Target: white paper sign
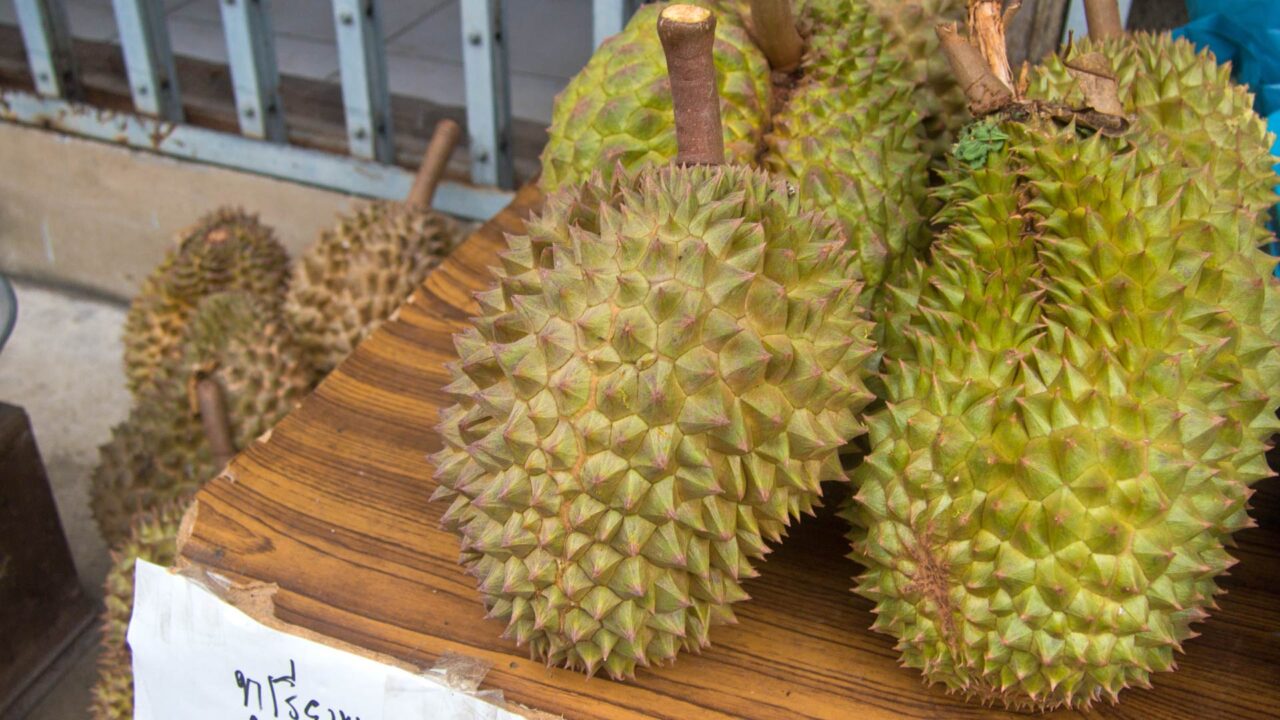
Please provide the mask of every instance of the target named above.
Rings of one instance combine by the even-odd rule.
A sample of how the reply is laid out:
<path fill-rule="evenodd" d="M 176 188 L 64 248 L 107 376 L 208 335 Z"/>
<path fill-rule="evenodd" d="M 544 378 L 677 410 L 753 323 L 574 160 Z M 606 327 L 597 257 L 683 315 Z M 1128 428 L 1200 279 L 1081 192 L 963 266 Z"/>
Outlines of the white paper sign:
<path fill-rule="evenodd" d="M 264 626 L 195 582 L 153 564 L 138 561 L 135 576 L 135 605 L 127 637 L 133 652 L 135 720 L 401 720 L 419 718 L 458 720 L 521 720 L 519 716 L 431 679 Z"/>

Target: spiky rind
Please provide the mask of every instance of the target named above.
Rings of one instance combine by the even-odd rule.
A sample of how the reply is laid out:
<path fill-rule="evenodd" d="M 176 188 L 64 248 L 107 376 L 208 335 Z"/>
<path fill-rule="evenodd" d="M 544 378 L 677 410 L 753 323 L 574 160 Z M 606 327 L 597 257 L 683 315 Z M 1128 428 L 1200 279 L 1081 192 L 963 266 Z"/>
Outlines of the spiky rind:
<path fill-rule="evenodd" d="M 152 385 L 137 396 L 130 418 L 113 430 L 113 439 L 100 449 L 100 461 L 90 481 L 90 508 L 108 544 L 115 545 L 127 532 L 129 517 L 199 486 L 218 471 L 193 399 L 194 385 L 202 377 L 216 380 L 224 393 L 233 446 L 244 449 L 292 409 L 309 392 L 312 375 L 287 326 L 279 316 L 279 307 L 242 292 L 222 292 L 203 298 L 196 307 L 180 343 L 180 359 L 162 367 Z"/>
<path fill-rule="evenodd" d="M 319 379 L 336 367 L 347 355 L 403 302 L 434 267 L 451 251 L 458 238 L 457 226 L 447 218 L 429 210 L 400 203 L 378 202 L 366 205 L 353 215 L 344 217 L 334 229 L 328 232 L 296 262 L 284 307 L 299 344 Z"/>
<path fill-rule="evenodd" d="M 1260 244 L 1267 236 L 1265 211 L 1275 203 L 1272 145 L 1264 120 L 1253 111 L 1253 97 L 1247 87 L 1232 82 L 1230 65 L 1219 65 L 1209 50 L 1199 50 L 1189 40 L 1172 38 L 1169 34 L 1141 32 L 1101 42 L 1085 39 L 1074 42 L 1063 56 L 1051 56 L 1029 76 L 1027 94 L 1033 99 L 1055 99 L 1077 108 L 1084 103 L 1084 96 L 1068 65 L 1086 55 L 1097 53 L 1105 58 L 1117 81 L 1124 110 L 1140 125 L 1141 132 L 1164 148 L 1159 151 L 1177 154 L 1213 173 L 1197 179 L 1199 183 L 1213 182 L 1216 201 L 1243 205 L 1248 216 L 1259 221 L 1259 231 L 1237 237 L 1242 246 Z"/>
<path fill-rule="evenodd" d="M 841 477 L 836 449 L 861 431 L 856 414 L 871 398 L 861 379 L 872 357 L 871 326 L 858 315 L 859 284 L 849 278 L 857 258 L 837 226 L 780 182 L 759 171 L 733 167 L 663 168 L 603 183 L 597 178 L 577 192 L 556 194 L 500 257 L 497 287 L 476 295 L 481 311 L 472 328 L 454 337 L 459 357 L 448 392 L 458 403 L 443 412 L 439 429 L 446 448 L 433 458 L 438 499 L 452 500 L 443 522 L 462 536 L 462 562 L 477 579 L 491 616 L 507 623 L 507 635 L 547 662 L 628 678 L 637 665 L 670 663 L 681 648 L 696 650 L 708 644 L 711 625 L 733 621 L 732 603 L 747 598 L 740 585 L 793 518 L 818 502 L 820 481 Z"/>
<path fill-rule="evenodd" d="M 1076 131 L 1034 118 L 1000 125 L 1007 139 L 977 171 L 964 160 L 952 164 L 940 217 L 950 228 L 934 245 L 934 260 L 890 293 L 896 305 L 885 333 L 886 407 L 869 420 L 872 452 L 854 474 L 858 495 L 844 513 L 856 526 L 853 557 L 867 567 L 856 591 L 876 602 L 876 629 L 896 637 L 905 663 L 937 682 L 981 701 L 1038 709 L 1087 706 L 1175 666 L 1174 654 L 1214 605 L 1215 579 L 1235 562 L 1223 547 L 1232 532 L 1251 524 L 1246 512 L 1250 484 L 1269 474 L 1262 452 L 1276 428 L 1274 389 L 1280 381 L 1280 297 L 1269 275 L 1275 263 L 1239 239 L 1256 221 L 1231 203 L 1219 202 L 1212 183 L 1201 183 L 1202 165 L 1137 129 L 1122 139 L 1080 138 Z"/>
<path fill-rule="evenodd" d="M 807 44 L 800 81 L 790 93 L 786 104 L 774 117 L 774 128 L 767 134 L 763 166 L 789 181 L 837 218 L 860 256 L 856 274 L 871 290 L 864 298 L 873 303 L 879 285 L 896 271 L 896 265 L 904 256 L 928 242 L 925 234 L 927 158 L 921 147 L 922 129 L 911 100 L 913 88 L 897 80 L 906 63 L 886 44 L 889 38 L 868 8 L 851 0 L 826 0 L 803 5 L 798 24 Z"/>
<path fill-rule="evenodd" d="M 233 290 L 246 291 L 277 306 L 283 301 L 288 275 L 288 256 L 270 229 L 259 222 L 258 217 L 233 208 L 221 208 L 210 213 L 182 232 L 176 245 L 144 282 L 126 317 L 124 335 L 124 361 L 129 388 L 136 394 L 155 385 L 162 369 L 179 359 L 181 340 L 191 315 L 202 298 L 218 292 Z"/>
<path fill-rule="evenodd" d="M 655 28 L 661 5 L 645 5 L 638 10 L 621 33 L 606 40 L 555 101 L 548 141 L 542 154 L 541 186 L 545 193 L 581 184 L 598 171 L 607 178 L 618 164 L 629 170 L 671 161 L 677 150 L 671 95 L 665 57 Z M 770 74 L 767 61 L 753 43 L 735 12 L 719 12 L 714 52 L 727 162 L 752 164 L 770 114 Z M 694 2 L 718 10 L 719 2 Z"/>
<path fill-rule="evenodd" d="M 98 662 L 98 678 L 91 691 L 90 716 L 95 720 L 127 720 L 134 717 L 131 653 L 125 639 L 132 612 L 135 564 L 139 559 L 163 566 L 170 566 L 176 560 L 176 538 L 188 500 L 176 498 L 159 506 L 152 512 L 134 515 L 128 535 L 122 545 L 111 552 L 112 564 L 104 584 L 104 610 L 101 620 L 100 652 Z"/>
<path fill-rule="evenodd" d="M 943 158 L 968 118 L 966 100 L 940 47 L 935 29 L 939 23 L 964 21 L 966 13 L 966 0 L 870 0 L 870 4 L 879 14 L 896 48 L 909 62 L 900 74 L 917 89 L 912 95 L 912 102 L 922 120 L 927 140 L 923 148 L 935 161 Z"/>
<path fill-rule="evenodd" d="M 108 546 L 115 547 L 127 539 L 131 521 L 138 514 L 191 493 L 218 470 L 204 438 L 198 418 L 189 411 L 175 412 L 171 409 L 181 400 L 150 390 L 140 398 L 127 419 L 113 429 L 111 440 L 99 448 L 99 461 L 90 479 L 90 508 L 94 519 Z"/>

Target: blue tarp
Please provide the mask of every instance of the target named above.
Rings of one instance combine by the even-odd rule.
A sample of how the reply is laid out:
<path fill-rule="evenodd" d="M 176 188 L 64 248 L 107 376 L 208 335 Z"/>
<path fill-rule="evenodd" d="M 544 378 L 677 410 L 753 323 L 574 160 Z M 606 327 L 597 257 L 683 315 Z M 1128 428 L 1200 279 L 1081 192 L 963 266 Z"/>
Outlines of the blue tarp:
<path fill-rule="evenodd" d="M 1271 154 L 1280 157 L 1280 0 L 1186 0 L 1190 22 L 1173 33 L 1175 37 L 1185 37 L 1199 47 L 1210 49 L 1220 62 L 1231 62 L 1234 76 L 1238 81 L 1249 86 L 1255 95 L 1255 109 L 1267 120 L 1269 129 L 1277 138 Z M 1271 253 L 1280 255 L 1280 246 L 1273 242 Z"/>

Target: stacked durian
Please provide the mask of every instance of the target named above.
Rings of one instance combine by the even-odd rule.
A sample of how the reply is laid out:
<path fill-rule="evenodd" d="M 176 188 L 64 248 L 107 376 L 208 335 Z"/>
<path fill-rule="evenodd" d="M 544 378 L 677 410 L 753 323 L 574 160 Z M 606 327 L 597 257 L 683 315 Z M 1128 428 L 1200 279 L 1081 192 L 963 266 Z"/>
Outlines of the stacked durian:
<path fill-rule="evenodd" d="M 1211 58 L 1165 36 L 1119 37 L 1117 25 L 1014 79 L 1003 45 L 1005 11 L 999 0 L 969 0 L 970 37 L 949 26 L 927 39 L 920 13 L 961 14 L 960 2 L 873 3 L 879 14 L 849 0 L 806 0 L 792 16 L 786 2 L 723 2 L 648 8 L 601 50 L 560 99 L 544 159 L 545 208 L 500 257 L 497 287 L 479 295 L 474 327 L 458 335 L 451 408 L 442 413 L 436 498 L 451 501 L 443 522 L 461 536 L 462 560 L 507 636 L 548 662 L 622 677 L 708 643 L 710 625 L 728 621 L 756 564 L 791 519 L 815 503 L 835 465 L 835 447 L 859 435 L 868 385 L 882 394 L 868 416 L 871 452 L 852 473 L 853 558 L 866 567 L 856 591 L 877 603 L 874 629 L 895 636 L 904 664 L 975 701 L 1024 708 L 1085 707 L 1175 666 L 1175 654 L 1213 607 L 1232 532 L 1248 526 L 1249 486 L 1264 476 L 1280 381 L 1280 308 L 1268 258 L 1259 252 L 1273 185 L 1266 134 L 1246 95 Z M 960 101 L 976 116 L 961 132 Z M 1107 1 L 1089 0 L 1091 23 Z M 929 161 L 942 161 L 930 190 Z M 756 136 L 756 156 L 738 148 Z"/>
<path fill-rule="evenodd" d="M 183 500 L 292 409 L 357 343 L 393 311 L 452 246 L 457 235 L 453 223 L 428 209 L 442 170 L 458 138 L 458 125 L 447 121 L 438 127 L 406 203 L 373 203 L 320 239 L 294 270 L 291 284 L 286 254 L 271 232 L 254 217 L 230 208 L 215 211 L 188 230 L 148 279 L 129 310 L 125 333 L 125 362 L 135 404 L 127 420 L 113 430 L 112 440 L 102 447 L 91 485 L 91 508 L 117 563 L 107 581 L 103 655 L 93 709 L 95 718 L 128 718 L 132 702 L 130 663 L 123 633 L 131 603 L 131 571 L 137 556 L 156 562 L 170 562 Z"/>
<path fill-rule="evenodd" d="M 922 118 L 940 116 L 938 95 L 955 95 L 954 83 L 915 64 L 903 51 L 908 37 L 914 45 L 932 38 L 932 13 L 950 11 L 954 2 L 902 14 L 916 19 L 914 23 L 892 22 L 860 0 L 809 0 L 800 4 L 795 20 L 788 4 L 774 0 L 731 2 L 693 2 L 719 14 L 714 51 L 726 157 L 733 164 L 762 166 L 832 210 L 859 251 L 860 263 L 856 274 L 869 287 L 863 303 L 873 303 L 880 283 L 895 270 L 899 259 L 923 248 L 928 210 L 926 168 L 931 155 Z M 677 150 L 665 61 L 652 28 L 663 5 L 642 6 L 621 33 L 606 41 L 557 99 L 542 162 L 541 189 L 548 192 L 583 184 L 594 171 L 608 179 L 618 166 L 628 171 L 671 161 Z"/>
<path fill-rule="evenodd" d="M 192 490 L 218 470 L 218 453 L 207 442 L 194 389 L 201 379 L 219 383 L 233 411 L 229 419 L 205 421 L 230 423 L 239 447 L 265 430 L 305 394 L 310 376 L 280 315 L 288 278 L 287 254 L 274 236 L 256 217 L 229 208 L 212 212 L 187 231 L 147 280 L 127 315 L 125 330 L 125 366 L 134 396 L 134 408 L 101 451 L 91 485 L 91 510 L 108 544 L 114 546 L 126 537 L 133 515 Z"/>

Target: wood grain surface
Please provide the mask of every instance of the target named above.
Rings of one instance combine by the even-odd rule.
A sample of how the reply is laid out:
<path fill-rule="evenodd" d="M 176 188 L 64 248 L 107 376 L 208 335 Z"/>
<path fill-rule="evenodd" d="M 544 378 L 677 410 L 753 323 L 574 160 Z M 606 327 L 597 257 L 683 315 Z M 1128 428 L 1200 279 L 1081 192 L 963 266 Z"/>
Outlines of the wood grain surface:
<path fill-rule="evenodd" d="M 701 655 L 683 654 L 672 667 L 640 670 L 636 681 L 623 683 L 547 668 L 501 637 L 502 623 L 487 620 L 472 580 L 457 566 L 458 542 L 437 524 L 446 504 L 427 502 L 434 486 L 426 455 L 440 446 L 434 427 L 453 351 L 450 336 L 464 324 L 472 308 L 471 292 L 485 287 L 504 232 L 517 232 L 540 197 L 527 187 L 507 210 L 479 230 L 433 273 L 393 320 L 376 332 L 268 437 L 234 460 L 226 475 L 209 483 L 198 496 L 198 511 L 181 553 L 186 560 L 242 578 L 277 583 L 276 615 L 279 620 L 419 666 L 430 666 L 450 650 L 493 664 L 481 688 L 502 690 L 510 701 L 570 718 L 1010 718 L 1014 713 L 973 705 L 922 682 L 917 672 L 899 667 L 891 639 L 871 632 L 870 603 L 848 592 L 859 566 L 846 559 L 842 524 L 827 511 L 800 524 L 745 586 L 754 599 L 734 607 L 741 623 L 712 631 L 713 646 Z M 1262 527 L 1242 533 L 1235 554 L 1242 560 L 1224 584 L 1231 590 L 1180 660 L 1180 671 L 1157 676 L 1152 690 L 1129 689 L 1118 706 L 1098 706 L 1088 713 L 1058 712 L 1048 717 L 1165 718 L 1275 717 L 1280 699 L 1280 491 L 1268 480 L 1256 499 Z M 829 507 L 846 488 L 833 486 Z"/>

